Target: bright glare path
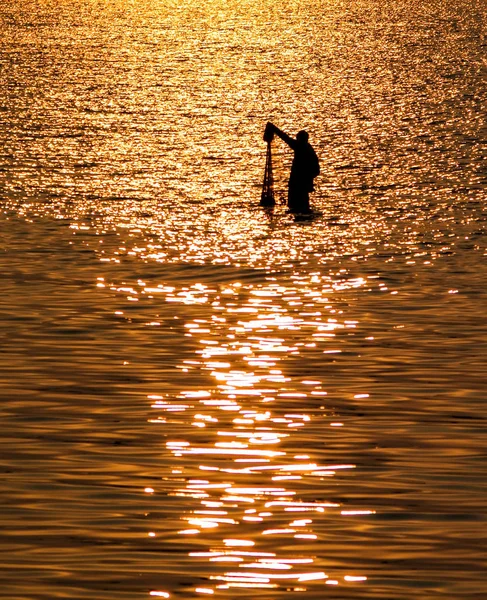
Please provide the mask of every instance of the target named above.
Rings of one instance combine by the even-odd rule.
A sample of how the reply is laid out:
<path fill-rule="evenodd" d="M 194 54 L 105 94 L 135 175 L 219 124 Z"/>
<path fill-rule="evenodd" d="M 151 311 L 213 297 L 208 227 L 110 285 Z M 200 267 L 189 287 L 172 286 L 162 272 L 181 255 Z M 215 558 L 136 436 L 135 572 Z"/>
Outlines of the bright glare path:
<path fill-rule="evenodd" d="M 325 491 L 329 480 L 356 468 L 354 464 L 313 460 L 317 448 L 307 442 L 308 429 L 313 435 L 329 427 L 331 420 L 326 410 L 327 393 L 320 378 L 297 379 L 286 375 L 286 365 L 293 357 L 307 354 L 305 341 L 313 338 L 312 355 L 325 352 L 330 340 L 337 346 L 337 334 L 357 322 L 345 322 L 329 298 L 320 310 L 302 316 L 302 309 L 288 310 L 288 297 L 295 299 L 310 292 L 303 277 L 301 286 L 281 287 L 278 291 L 274 285 L 234 285 L 223 290 L 233 292 L 222 295 L 218 289 L 194 285 L 193 289 L 205 295 L 205 303 L 215 311 L 184 322 L 185 335 L 196 346 L 195 357 L 183 360 L 178 368 L 185 376 L 186 387 L 174 395 L 151 395 L 152 409 L 164 415 L 167 449 L 182 466 L 171 493 L 193 506 L 182 513 L 181 520 L 192 526 L 178 531 L 186 539 L 194 537 L 205 541 L 206 550 L 189 553 L 198 566 L 203 560 L 221 566 L 221 572 L 210 577 L 216 582 L 247 587 L 270 585 L 276 590 L 288 585 L 310 585 L 330 577 L 317 564 L 325 519 L 358 518 L 375 513 L 368 509 L 341 509 L 341 503 L 304 494 L 308 486 L 320 480 Z M 204 375 L 207 382 L 205 388 L 189 389 L 192 377 Z M 188 306 L 200 303 L 185 293 L 183 302 Z M 216 592 L 218 587 L 199 588 L 201 594 Z M 201 426 L 181 435 L 188 423 Z M 366 284 L 364 280 L 350 282 L 350 289 Z M 167 299 L 178 297 L 177 289 L 171 288 Z M 267 299 L 257 307 L 251 296 Z M 226 564 L 237 565 L 238 571 L 225 571 Z M 294 549 L 268 553 L 284 545 Z M 238 309 L 240 297 L 249 310 Z M 332 581 L 348 582 L 337 573 Z M 286 331 L 292 332 L 292 343 L 286 342 Z M 340 279 L 340 289 L 345 287 L 345 279 Z M 307 518 L 296 518 L 296 513 L 305 514 Z"/>

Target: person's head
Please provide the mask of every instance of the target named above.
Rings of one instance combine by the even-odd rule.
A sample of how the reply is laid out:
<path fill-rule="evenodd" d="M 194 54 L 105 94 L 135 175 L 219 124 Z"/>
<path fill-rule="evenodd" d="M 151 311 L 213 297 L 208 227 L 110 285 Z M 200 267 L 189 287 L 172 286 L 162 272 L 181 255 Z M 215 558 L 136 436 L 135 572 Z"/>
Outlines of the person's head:
<path fill-rule="evenodd" d="M 303 130 L 302 130 L 298 132 L 296 136 L 296 140 L 301 144 L 305 144 L 308 142 L 309 136 L 307 131 Z"/>

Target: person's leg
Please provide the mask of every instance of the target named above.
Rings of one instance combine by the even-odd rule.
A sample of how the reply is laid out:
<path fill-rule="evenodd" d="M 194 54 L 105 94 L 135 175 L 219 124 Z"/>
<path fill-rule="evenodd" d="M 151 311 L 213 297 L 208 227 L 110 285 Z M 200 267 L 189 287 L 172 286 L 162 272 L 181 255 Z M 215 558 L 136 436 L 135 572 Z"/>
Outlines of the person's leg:
<path fill-rule="evenodd" d="M 305 213 L 309 213 L 311 212 L 310 208 L 309 199 L 309 192 L 303 192 L 300 199 L 299 210 L 296 212 Z"/>
<path fill-rule="evenodd" d="M 299 204 L 298 198 L 297 197 L 297 193 L 295 188 L 290 186 L 288 189 L 288 199 L 287 206 L 288 204 L 288 209 L 293 212 L 297 212 L 297 208 Z"/>
<path fill-rule="evenodd" d="M 311 212 L 309 202 L 309 193 L 300 188 L 290 187 L 288 197 L 288 207 L 291 212 L 298 213 L 307 213 Z"/>

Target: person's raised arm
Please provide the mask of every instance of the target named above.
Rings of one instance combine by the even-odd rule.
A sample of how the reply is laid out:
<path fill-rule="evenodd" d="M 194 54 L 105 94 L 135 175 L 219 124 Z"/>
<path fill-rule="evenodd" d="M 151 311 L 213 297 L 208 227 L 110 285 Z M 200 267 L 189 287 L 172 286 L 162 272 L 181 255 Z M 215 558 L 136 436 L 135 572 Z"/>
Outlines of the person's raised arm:
<path fill-rule="evenodd" d="M 266 131 L 271 130 L 279 137 L 289 146 L 294 150 L 297 144 L 296 140 L 288 135 L 276 126 L 273 124 L 269 122 L 266 127 Z"/>

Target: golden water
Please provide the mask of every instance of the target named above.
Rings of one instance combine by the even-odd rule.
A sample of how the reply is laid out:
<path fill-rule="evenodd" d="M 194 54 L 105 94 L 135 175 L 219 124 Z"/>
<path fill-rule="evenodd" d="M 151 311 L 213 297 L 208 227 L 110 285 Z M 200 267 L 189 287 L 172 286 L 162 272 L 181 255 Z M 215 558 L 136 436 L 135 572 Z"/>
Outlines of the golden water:
<path fill-rule="evenodd" d="M 0 379 L 2 394 L 1 445 L 0 598 L 17 599 L 201 598 L 408 599 L 485 598 L 486 353 L 486 182 L 487 31 L 485 2 L 298 2 L 169 2 L 161 0 L 12 2 L 0 6 L 0 58 L 1 326 Z M 313 220 L 296 222 L 281 203 L 270 213 L 258 208 L 265 156 L 262 131 L 267 119 L 293 134 L 306 127 L 323 167 L 312 202 L 320 214 Z M 291 157 L 280 141 L 275 143 L 277 189 L 282 202 Z"/>

